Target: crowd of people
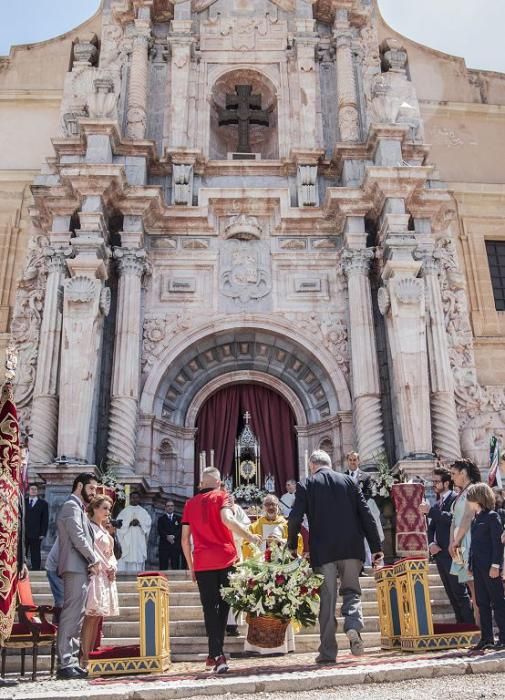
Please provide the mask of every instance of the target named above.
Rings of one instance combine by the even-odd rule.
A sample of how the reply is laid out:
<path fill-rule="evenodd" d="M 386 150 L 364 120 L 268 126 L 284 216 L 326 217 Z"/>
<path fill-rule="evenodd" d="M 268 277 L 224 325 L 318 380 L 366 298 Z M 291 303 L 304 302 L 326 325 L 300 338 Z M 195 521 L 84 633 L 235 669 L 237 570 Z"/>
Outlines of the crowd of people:
<path fill-rule="evenodd" d="M 300 483 L 288 479 L 285 493 L 279 498 L 270 493 L 263 499 L 261 516 L 252 517 L 223 488 L 220 471 L 211 467 L 203 471 L 198 494 L 186 502 L 181 518 L 175 511 L 174 500 L 167 500 L 164 513 L 156 521 L 160 570 L 188 568 L 199 589 L 209 647 L 206 668 L 219 674 L 229 670 L 224 648 L 226 634 L 237 637 L 243 620 L 231 611 L 219 592 L 237 562 L 252 555 L 251 543 L 264 552 L 275 542 L 285 545 L 296 556 L 309 556 L 313 570 L 325 579 L 320 590 L 320 644 L 317 664 L 335 664 L 337 653 L 335 608 L 339 591 L 342 598 L 341 614 L 352 654 L 364 654 L 360 577 L 366 564 L 382 565 L 384 534 L 378 509 L 372 496 L 370 474 L 362 471 L 357 452 L 347 454 L 347 471 L 335 472 L 328 454 L 318 449 L 309 459 L 309 477 Z M 97 494 L 98 484 L 94 475 L 83 473 L 75 479 L 70 496 L 61 509 L 57 522 L 58 536 L 46 559 L 45 568 L 55 602 L 55 620 L 58 624 L 58 678 L 83 678 L 90 652 L 100 644 L 102 619 L 119 615 L 116 573 L 137 573 L 145 568 L 152 520 L 138 493 L 131 493 L 129 504 L 111 520 L 113 502 L 106 496 Z M 433 504 L 423 501 L 419 509 L 427 519 L 429 548 L 458 623 L 480 625 L 481 637 L 474 649 L 505 648 L 504 544 L 505 514 L 502 490 L 493 490 L 481 480 L 479 469 L 468 459 L 458 459 L 449 467 L 437 466 L 431 479 L 437 500 Z M 27 526 L 25 545 L 34 570 L 41 569 L 41 543 L 48 529 L 48 508 L 33 483 L 29 488 L 25 506 Z M 294 630 L 289 624 L 282 646 L 266 650 L 245 641 L 242 655 L 283 654 L 296 650 Z M 498 641 L 494 640 L 493 617 L 498 631 Z"/>

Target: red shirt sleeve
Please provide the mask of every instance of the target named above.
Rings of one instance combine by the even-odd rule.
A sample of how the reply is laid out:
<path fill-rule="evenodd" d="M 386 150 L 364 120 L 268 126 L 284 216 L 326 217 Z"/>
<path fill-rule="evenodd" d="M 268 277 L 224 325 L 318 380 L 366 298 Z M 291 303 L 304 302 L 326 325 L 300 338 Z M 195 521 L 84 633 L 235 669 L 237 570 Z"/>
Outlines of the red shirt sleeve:
<path fill-rule="evenodd" d="M 190 502 L 189 500 L 185 503 L 183 511 L 181 524 L 185 525 L 183 524 L 189 525 L 190 523 L 190 510 L 189 506 Z"/>

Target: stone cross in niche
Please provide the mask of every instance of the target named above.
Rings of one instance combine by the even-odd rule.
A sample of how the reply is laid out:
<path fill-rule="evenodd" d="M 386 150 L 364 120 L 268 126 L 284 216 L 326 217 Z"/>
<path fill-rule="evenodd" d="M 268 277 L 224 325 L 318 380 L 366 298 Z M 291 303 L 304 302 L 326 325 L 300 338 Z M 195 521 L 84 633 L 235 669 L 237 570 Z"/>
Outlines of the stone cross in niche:
<path fill-rule="evenodd" d="M 251 153 L 250 140 L 250 125 L 254 124 L 264 126 L 269 126 L 269 115 L 267 111 L 261 109 L 261 95 L 256 95 L 252 94 L 252 86 L 248 85 L 237 85 L 235 88 L 236 94 L 226 94 L 226 108 L 219 108 L 219 126 L 234 124 L 238 124 L 238 142 L 237 153 Z"/>

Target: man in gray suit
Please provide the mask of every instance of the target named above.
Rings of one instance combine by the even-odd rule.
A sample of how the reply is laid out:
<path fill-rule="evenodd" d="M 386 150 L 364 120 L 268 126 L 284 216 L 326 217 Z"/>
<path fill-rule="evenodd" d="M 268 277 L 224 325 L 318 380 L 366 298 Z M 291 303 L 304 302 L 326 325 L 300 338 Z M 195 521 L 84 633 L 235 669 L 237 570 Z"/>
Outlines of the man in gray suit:
<path fill-rule="evenodd" d="M 95 496 L 98 483 L 95 476 L 90 473 L 81 473 L 74 481 L 71 495 L 62 507 L 57 521 L 59 546 L 58 573 L 63 578 L 64 596 L 63 606 L 59 622 L 57 646 L 59 667 L 57 677 L 61 679 L 81 678 L 87 676 L 87 671 L 79 667 L 78 658 L 80 643 L 80 634 L 83 622 L 90 575 L 98 572 L 98 558 L 94 551 L 92 532 L 85 509 Z"/>

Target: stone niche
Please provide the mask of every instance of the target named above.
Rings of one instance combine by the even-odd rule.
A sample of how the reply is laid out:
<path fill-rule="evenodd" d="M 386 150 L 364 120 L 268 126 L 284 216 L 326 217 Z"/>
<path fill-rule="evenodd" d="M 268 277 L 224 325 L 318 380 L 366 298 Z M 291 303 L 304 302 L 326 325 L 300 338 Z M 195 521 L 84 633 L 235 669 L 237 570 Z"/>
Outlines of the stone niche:
<path fill-rule="evenodd" d="M 243 85 L 250 85 L 252 89 L 251 95 L 261 95 L 261 109 L 269 114 L 269 126 L 250 124 L 249 131 L 249 137 L 251 154 L 243 154 L 244 158 L 278 159 L 279 155 L 278 120 L 277 96 L 275 87 L 269 78 L 258 71 L 247 69 L 232 69 L 217 79 L 211 91 L 210 110 L 210 133 L 209 154 L 211 159 L 218 160 L 227 160 L 237 153 L 238 137 L 238 126 L 233 124 L 219 126 L 219 116 L 226 108 L 226 95 L 236 95 L 236 86 Z"/>

